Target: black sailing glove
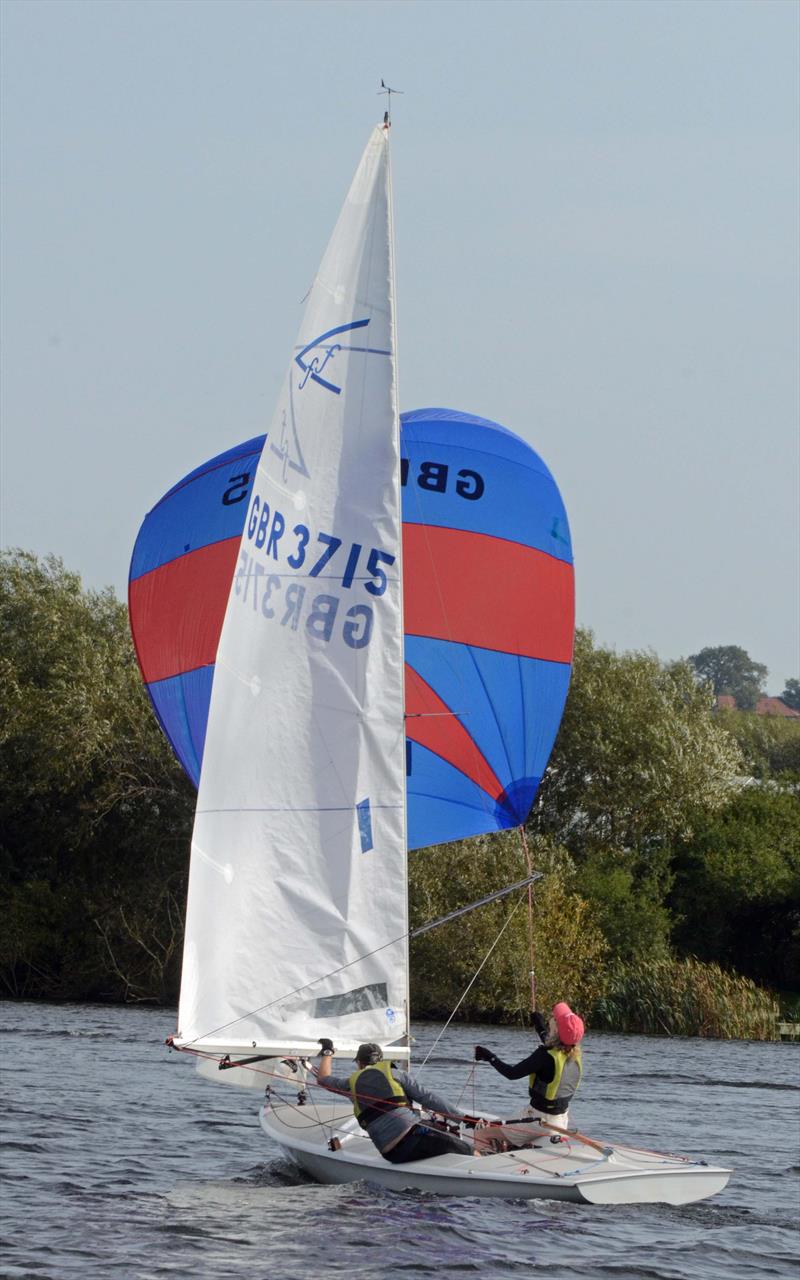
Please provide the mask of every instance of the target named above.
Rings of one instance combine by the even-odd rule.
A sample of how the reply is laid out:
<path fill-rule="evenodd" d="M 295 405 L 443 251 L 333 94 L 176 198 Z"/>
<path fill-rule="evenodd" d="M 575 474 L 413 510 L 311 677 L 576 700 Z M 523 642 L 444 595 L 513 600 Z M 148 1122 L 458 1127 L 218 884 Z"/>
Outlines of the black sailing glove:
<path fill-rule="evenodd" d="M 547 1033 L 548 1027 L 548 1021 L 540 1011 L 534 1011 L 532 1017 L 532 1023 L 535 1030 L 540 1037 L 544 1039 Z"/>
<path fill-rule="evenodd" d="M 332 1040 L 329 1038 L 320 1038 L 318 1041 L 321 1047 L 320 1056 L 333 1056 L 335 1051 Z"/>
<path fill-rule="evenodd" d="M 492 1064 L 495 1059 L 495 1054 L 490 1049 L 480 1045 L 475 1046 L 474 1058 L 476 1062 L 486 1061 Z"/>

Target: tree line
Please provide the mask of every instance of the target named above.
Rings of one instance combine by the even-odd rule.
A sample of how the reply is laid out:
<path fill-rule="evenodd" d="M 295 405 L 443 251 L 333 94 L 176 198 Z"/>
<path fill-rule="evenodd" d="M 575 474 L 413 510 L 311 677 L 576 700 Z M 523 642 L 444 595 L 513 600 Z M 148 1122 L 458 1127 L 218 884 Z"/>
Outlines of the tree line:
<path fill-rule="evenodd" d="M 716 696 L 724 695 L 733 696 L 737 710 L 754 710 L 759 699 L 766 694 L 765 682 L 768 672 L 766 665 L 753 661 L 745 650 L 738 645 L 706 647 L 688 659 L 699 678 L 707 682 Z M 800 711 L 800 679 L 792 678 L 787 681 L 780 698 L 790 709 Z"/>
<path fill-rule="evenodd" d="M 771 1036 L 778 1008 L 771 990 L 790 994 L 800 987 L 800 722 L 713 709 L 714 684 L 699 660 L 663 663 L 652 653 L 613 653 L 579 630 L 570 694 L 551 760 L 525 832 L 508 832 L 410 853 L 410 904 L 413 924 L 432 918 L 524 875 L 529 861 L 547 874 L 536 884 L 530 921 L 527 900 L 505 899 L 421 937 L 412 945 L 413 1005 L 419 1014 L 449 1013 L 480 965 L 481 974 L 460 1008 L 463 1017 L 525 1020 L 529 1011 L 531 968 L 540 1004 L 565 997 L 600 1027 L 698 1034 Z M 194 792 L 165 741 L 142 687 L 123 607 L 111 591 L 90 591 L 58 560 L 16 551 L 0 555 L 0 784 L 0 911 L 0 990 L 10 997 L 174 1002 L 177 998 Z"/>

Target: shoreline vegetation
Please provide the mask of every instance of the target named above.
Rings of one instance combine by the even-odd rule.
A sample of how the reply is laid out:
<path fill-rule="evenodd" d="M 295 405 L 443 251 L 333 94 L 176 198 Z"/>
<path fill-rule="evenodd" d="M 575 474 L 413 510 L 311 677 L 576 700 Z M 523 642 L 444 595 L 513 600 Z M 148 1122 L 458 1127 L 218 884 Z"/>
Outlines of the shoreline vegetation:
<path fill-rule="evenodd" d="M 490 904 L 411 942 L 412 1000 L 420 1019 L 448 1017 L 480 966 L 481 973 L 458 1008 L 460 1020 L 527 1024 L 532 966 L 540 1008 L 564 997 L 596 1030 L 777 1040 L 779 1020 L 800 1021 L 800 920 L 800 721 L 715 709 L 713 691 L 689 661 L 663 663 L 654 653 L 617 653 L 578 630 L 572 681 L 564 719 L 523 839 L 515 830 L 409 853 L 411 925 L 434 918 L 526 875 L 528 855 L 545 877 L 534 886 L 531 934 L 526 894 Z M 161 733 L 139 678 L 124 605 L 109 591 L 88 591 L 60 560 L 16 550 L 0 553 L 0 778 L 2 785 L 0 833 L 0 998 L 175 1005 L 177 998 L 194 793 Z"/>

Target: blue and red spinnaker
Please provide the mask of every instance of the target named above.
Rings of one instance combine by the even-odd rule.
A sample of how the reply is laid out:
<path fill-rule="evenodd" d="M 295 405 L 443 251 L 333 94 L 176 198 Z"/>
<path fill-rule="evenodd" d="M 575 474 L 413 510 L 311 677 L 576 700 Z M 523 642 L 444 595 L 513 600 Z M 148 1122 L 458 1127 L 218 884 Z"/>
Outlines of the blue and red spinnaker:
<path fill-rule="evenodd" d="M 407 787 L 409 848 L 416 848 L 518 825 L 529 813 L 561 720 L 570 675 L 574 628 L 574 592 L 571 543 L 564 505 L 549 470 L 529 445 L 496 423 L 448 409 L 423 409 L 401 415 L 406 692 Z M 176 484 L 145 518 L 135 545 L 128 584 L 131 626 L 142 675 L 162 727 L 193 784 L 199 780 L 216 652 L 256 468 L 265 437 L 260 436 L 216 456 Z"/>

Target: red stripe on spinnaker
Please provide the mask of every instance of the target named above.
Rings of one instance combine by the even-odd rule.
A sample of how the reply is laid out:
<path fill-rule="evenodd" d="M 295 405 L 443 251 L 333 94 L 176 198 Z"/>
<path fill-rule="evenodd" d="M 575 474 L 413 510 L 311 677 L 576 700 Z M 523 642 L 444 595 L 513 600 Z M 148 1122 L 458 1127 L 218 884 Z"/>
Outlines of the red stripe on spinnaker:
<path fill-rule="evenodd" d="M 404 524 L 405 634 L 448 640 L 523 656 L 562 662 L 571 662 L 574 622 L 573 567 L 533 548 L 487 535 L 418 524 Z M 130 614 L 136 649 L 146 684 L 214 663 L 239 544 L 238 535 L 189 552 L 141 576 L 129 585 Z"/>
<path fill-rule="evenodd" d="M 573 566 L 536 549 L 488 535 L 428 525 L 406 523 L 403 527 L 405 634 L 440 639 L 538 659 L 568 663 L 572 660 L 574 621 Z"/>
<path fill-rule="evenodd" d="M 237 535 L 187 553 L 143 575 L 129 584 L 129 604 L 132 630 L 144 682 L 149 683 L 214 663 L 241 537 Z"/>
<path fill-rule="evenodd" d="M 497 801 L 503 792 L 503 787 L 486 759 L 466 729 L 435 691 L 407 662 L 405 666 L 406 726 L 407 738 L 427 748 L 455 767 Z"/>

